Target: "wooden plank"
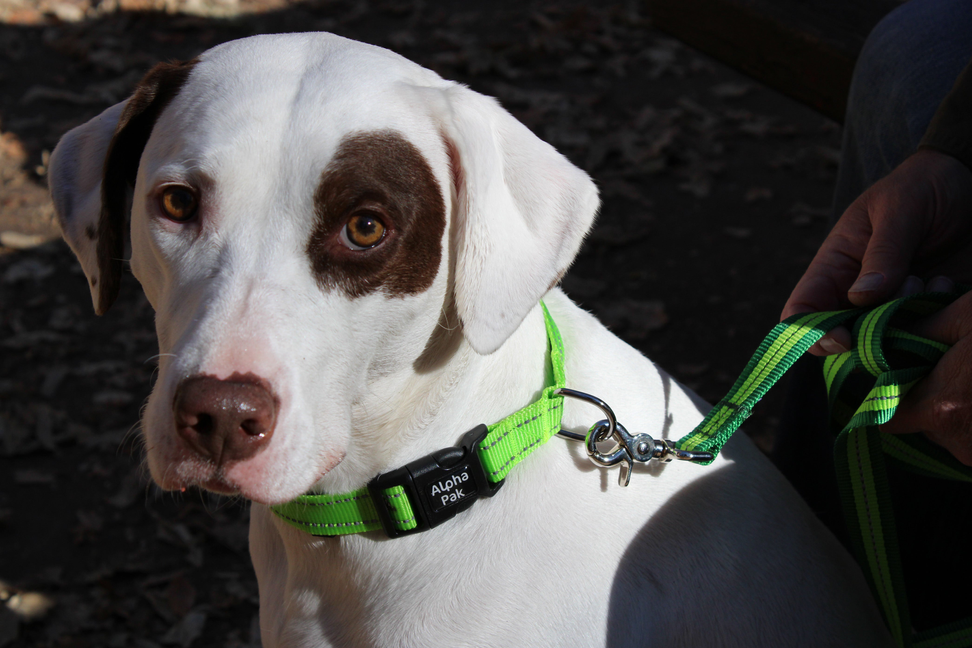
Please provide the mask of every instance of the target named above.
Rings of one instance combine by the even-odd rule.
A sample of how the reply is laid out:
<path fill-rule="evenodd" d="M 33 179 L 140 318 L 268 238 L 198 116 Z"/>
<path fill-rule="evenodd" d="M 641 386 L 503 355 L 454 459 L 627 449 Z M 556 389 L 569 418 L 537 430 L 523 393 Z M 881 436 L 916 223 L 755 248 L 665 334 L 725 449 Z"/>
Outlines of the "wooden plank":
<path fill-rule="evenodd" d="M 867 35 L 883 16 L 901 3 L 895 0 L 648 0 L 650 16 L 654 26 L 720 61 L 738 69 L 764 84 L 814 108 L 829 118 L 842 123 L 854 64 Z"/>

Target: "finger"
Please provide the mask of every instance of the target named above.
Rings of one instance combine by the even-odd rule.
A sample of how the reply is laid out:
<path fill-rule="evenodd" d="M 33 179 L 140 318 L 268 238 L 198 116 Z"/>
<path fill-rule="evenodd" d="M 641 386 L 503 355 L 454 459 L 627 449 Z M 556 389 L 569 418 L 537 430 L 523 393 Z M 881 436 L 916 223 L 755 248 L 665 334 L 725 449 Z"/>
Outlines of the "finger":
<path fill-rule="evenodd" d="M 851 332 L 845 327 L 839 326 L 829 332 L 808 350 L 813 355 L 820 356 L 824 356 L 842 353 L 850 349 L 852 344 Z"/>
<path fill-rule="evenodd" d="M 882 182 L 877 184 L 863 196 L 861 201 L 852 205 L 850 209 L 865 209 L 873 226 L 873 230 L 862 258 L 860 273 L 848 290 L 848 300 L 859 307 L 887 301 L 903 284 L 920 238 L 915 226 L 918 219 L 895 217 L 897 213 L 914 207 L 902 203 L 902 199 L 898 196 L 893 183 Z"/>
<path fill-rule="evenodd" d="M 932 441 L 944 448 L 964 464 L 972 466 L 972 337 L 965 337 L 957 342 L 941 359 L 928 376 L 915 386 L 899 406 L 892 419 L 880 427 L 882 432 L 896 434 L 922 432 Z"/>
<path fill-rule="evenodd" d="M 781 320 L 796 314 L 848 308 L 847 291 L 859 274 L 861 259 L 867 247 L 867 240 L 870 235 L 870 225 L 860 221 L 861 211 L 848 211 L 827 237 L 789 297 L 781 314 Z"/>
<path fill-rule="evenodd" d="M 917 335 L 950 345 L 954 345 L 962 339 L 968 336 L 972 336 L 972 291 L 962 296 L 946 307 L 934 314 L 921 320 L 908 328 Z"/>
<path fill-rule="evenodd" d="M 925 289 L 925 284 L 920 278 L 910 274 L 905 280 L 894 296 L 894 299 L 908 297 L 920 293 Z"/>

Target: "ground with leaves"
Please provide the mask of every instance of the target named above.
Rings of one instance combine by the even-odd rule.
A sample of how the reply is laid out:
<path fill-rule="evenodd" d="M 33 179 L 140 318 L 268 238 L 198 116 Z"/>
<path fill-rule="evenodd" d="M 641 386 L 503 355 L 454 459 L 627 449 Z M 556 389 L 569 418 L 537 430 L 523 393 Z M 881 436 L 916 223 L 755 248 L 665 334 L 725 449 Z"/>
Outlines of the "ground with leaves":
<path fill-rule="evenodd" d="M 292 3 L 276 0 L 0 0 L 0 563 L 0 646 L 256 646 L 256 586 L 247 555 L 247 507 L 200 493 L 162 494 L 145 477 L 137 435 L 138 412 L 151 387 L 156 349 L 150 307 L 129 276 L 117 305 L 103 318 L 94 318 L 81 270 L 62 242 L 43 243 L 55 234 L 44 178 L 47 156 L 61 134 L 126 96 L 143 73 L 158 60 L 187 59 L 220 42 L 262 32 L 324 30 L 382 45 L 493 97 L 597 180 L 604 202 L 599 222 L 563 286 L 625 339 L 712 401 L 721 397 L 770 326 L 824 233 L 839 139 L 837 126 L 654 31 L 640 5 L 498 0 L 488 3 L 400 1 Z M 764 449 L 772 445 L 776 403 L 768 402 L 748 428 Z"/>

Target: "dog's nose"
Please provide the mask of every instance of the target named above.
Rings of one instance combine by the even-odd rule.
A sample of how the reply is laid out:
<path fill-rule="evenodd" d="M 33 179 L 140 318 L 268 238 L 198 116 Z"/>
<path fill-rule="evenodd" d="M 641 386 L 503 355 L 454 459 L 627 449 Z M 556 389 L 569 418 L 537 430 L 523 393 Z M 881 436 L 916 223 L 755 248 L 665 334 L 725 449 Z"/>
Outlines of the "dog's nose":
<path fill-rule="evenodd" d="M 184 379 L 178 386 L 173 404 L 177 432 L 195 452 L 219 465 L 252 457 L 266 447 L 274 429 L 277 411 L 277 399 L 258 379 L 243 378 L 222 380 L 209 376 L 200 375 Z"/>

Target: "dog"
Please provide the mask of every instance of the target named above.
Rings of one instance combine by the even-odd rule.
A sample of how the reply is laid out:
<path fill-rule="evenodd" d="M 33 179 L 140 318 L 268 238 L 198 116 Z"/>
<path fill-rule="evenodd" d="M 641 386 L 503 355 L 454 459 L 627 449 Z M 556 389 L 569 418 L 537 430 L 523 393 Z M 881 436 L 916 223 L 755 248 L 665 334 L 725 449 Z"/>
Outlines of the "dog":
<path fill-rule="evenodd" d="M 589 463 L 582 443 L 557 438 L 541 444 L 508 473 L 503 488 L 434 528 L 393 538 L 381 530 L 324 538 L 297 528 L 274 509 L 307 493 L 345 493 L 442 448 L 455 447 L 465 431 L 501 420 L 535 401 L 550 383 L 553 348 L 545 323 L 545 306 L 563 339 L 565 386 L 606 400 L 627 428 L 675 440 L 697 425 L 708 406 L 569 300 L 557 286 L 592 224 L 600 201 L 592 180 L 490 99 L 386 50 L 328 34 L 260 35 L 219 45 L 187 63 L 161 63 L 148 73 L 130 98 L 64 135 L 50 159 L 49 182 L 62 233 L 84 268 L 97 314 L 114 302 L 126 261 L 156 312 L 160 370 L 142 419 L 151 477 L 165 490 L 198 487 L 251 500 L 250 550 L 259 585 L 261 641 L 268 647 L 371 646 L 879 646 L 891 643 L 859 569 L 783 479 L 743 435 L 732 440 L 709 467 L 680 462 L 635 466 L 628 488 L 615 483 L 612 471 Z M 562 398 L 562 429 L 584 435 L 602 412 L 584 399 Z"/>

